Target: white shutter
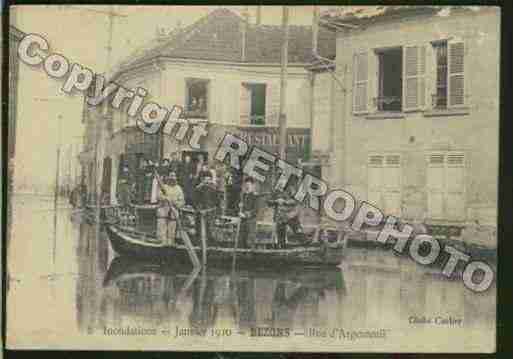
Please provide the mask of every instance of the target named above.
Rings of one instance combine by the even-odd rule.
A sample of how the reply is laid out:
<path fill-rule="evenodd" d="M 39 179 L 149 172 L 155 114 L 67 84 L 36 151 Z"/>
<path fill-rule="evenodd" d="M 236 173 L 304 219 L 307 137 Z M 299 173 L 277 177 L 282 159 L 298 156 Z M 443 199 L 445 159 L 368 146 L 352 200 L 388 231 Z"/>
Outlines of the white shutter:
<path fill-rule="evenodd" d="M 368 106 L 369 112 L 373 113 L 378 110 L 378 105 L 377 107 L 378 102 L 374 99 L 378 97 L 379 81 L 379 61 L 378 55 L 374 52 L 370 52 L 368 60 L 368 75 L 367 90 L 368 94 L 367 96 Z"/>
<path fill-rule="evenodd" d="M 425 99 L 426 95 L 425 90 L 426 54 L 425 46 L 405 46 L 403 53 L 403 109 L 407 111 L 420 109 L 425 106 Z"/>
<path fill-rule="evenodd" d="M 444 219 L 444 208 L 445 186 L 445 158 L 444 154 L 438 153 L 434 153 L 428 156 L 427 183 L 427 188 L 428 194 L 427 199 L 428 217 L 434 219 Z"/>
<path fill-rule="evenodd" d="M 454 220 L 462 220 L 465 216 L 465 203 L 464 199 L 465 187 L 465 158 L 463 153 L 458 153 L 452 152 L 447 154 L 446 165 L 446 218 Z"/>
<path fill-rule="evenodd" d="M 368 53 L 366 52 L 356 53 L 354 59 L 354 72 L 353 105 L 353 113 L 366 113 L 368 110 L 368 66 Z"/>
<path fill-rule="evenodd" d="M 368 162 L 368 202 L 379 208 L 383 207 L 382 193 L 383 177 L 383 169 L 384 155 L 369 155 Z"/>
<path fill-rule="evenodd" d="M 279 85 L 270 81 L 266 85 L 266 97 L 265 101 L 266 111 L 266 117 L 265 121 L 266 125 L 278 125 L 279 121 L 279 100 L 280 102 L 279 93 Z"/>
<path fill-rule="evenodd" d="M 425 108 L 433 108 L 434 106 L 432 99 L 432 95 L 436 93 L 437 68 L 436 58 L 434 50 L 434 47 L 431 45 L 425 47 L 426 51 L 426 55 L 425 60 L 426 64 L 425 75 Z"/>
<path fill-rule="evenodd" d="M 460 106 L 465 104 L 465 87 L 464 70 L 465 46 L 463 42 L 449 41 L 448 44 L 448 106 Z"/>
<path fill-rule="evenodd" d="M 426 46 L 419 46 L 419 71 L 418 75 L 419 83 L 419 107 L 423 110 L 426 106 L 427 101 L 426 99 L 427 95 L 426 88 L 426 81 L 427 83 L 426 77 L 427 57 Z"/>
<path fill-rule="evenodd" d="M 245 84 L 241 84 L 240 89 L 240 124 L 243 125 L 247 125 L 250 123 L 251 103 L 251 92 L 249 88 Z"/>
<path fill-rule="evenodd" d="M 401 176 L 402 175 L 401 168 L 401 157 L 397 154 L 389 154 L 385 156 L 385 161 L 383 171 L 383 187 L 384 207 L 383 209 L 387 215 L 401 216 Z"/>
<path fill-rule="evenodd" d="M 446 153 L 434 153 L 430 155 L 428 167 L 428 211 L 429 217 L 433 219 L 456 220 L 463 220 L 465 217 L 465 158 L 464 153 L 452 152 Z"/>

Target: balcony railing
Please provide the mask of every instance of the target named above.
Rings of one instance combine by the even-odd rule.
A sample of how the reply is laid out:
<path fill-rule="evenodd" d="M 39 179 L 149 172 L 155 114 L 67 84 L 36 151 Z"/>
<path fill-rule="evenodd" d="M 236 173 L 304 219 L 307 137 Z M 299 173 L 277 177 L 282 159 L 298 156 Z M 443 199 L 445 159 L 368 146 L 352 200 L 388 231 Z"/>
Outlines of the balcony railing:
<path fill-rule="evenodd" d="M 242 115 L 241 118 L 241 124 L 256 126 L 262 126 L 269 125 L 266 120 L 266 116 L 262 115 L 256 115 L 246 116 Z"/>
<path fill-rule="evenodd" d="M 436 94 L 432 94 L 432 107 L 436 109 L 446 109 L 447 107 L 447 96 L 440 96 Z"/>
<path fill-rule="evenodd" d="M 208 112 L 206 108 L 200 108 L 188 106 L 184 110 L 182 114 L 182 118 L 186 119 L 188 118 L 207 119 L 208 117 Z"/>
<path fill-rule="evenodd" d="M 401 111 L 402 100 L 401 97 L 397 96 L 381 96 L 379 97 L 375 97 L 373 98 L 373 102 L 374 106 L 379 110 L 377 111 Z"/>

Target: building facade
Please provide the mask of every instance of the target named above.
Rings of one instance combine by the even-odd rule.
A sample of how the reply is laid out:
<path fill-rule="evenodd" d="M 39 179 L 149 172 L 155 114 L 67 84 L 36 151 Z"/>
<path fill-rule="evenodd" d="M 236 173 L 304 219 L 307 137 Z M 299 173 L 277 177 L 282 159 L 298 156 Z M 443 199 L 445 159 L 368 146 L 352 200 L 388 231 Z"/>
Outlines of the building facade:
<path fill-rule="evenodd" d="M 111 80 L 128 89 L 144 88 L 148 94 L 144 100 L 158 103 L 170 109 L 176 104 L 185 108 L 184 116 L 193 123 L 206 126 L 209 135 L 201 142 L 201 149 L 192 149 L 187 141 L 178 142 L 169 132 L 160 136 L 144 134 L 136 125 L 136 118 L 128 116 L 123 109 L 112 111 L 85 106 L 84 118 L 86 122 L 86 151 L 82 155 L 88 186 L 93 186 L 94 178 L 101 178 L 101 191 L 109 193 L 111 203 L 115 203 L 117 183 L 121 164 L 141 155 L 147 159 L 168 158 L 171 153 L 177 152 L 194 156 L 200 155 L 212 159 L 226 132 L 235 133 L 252 145 L 256 145 L 270 152 L 278 152 L 278 127 L 280 96 L 280 56 L 282 37 L 281 27 L 253 24 L 226 9 L 218 9 L 186 28 L 176 30 L 167 36 L 162 37 L 118 66 Z M 295 163 L 299 160 L 307 160 L 310 154 L 310 129 L 312 121 L 311 74 L 306 67 L 312 60 L 312 30 L 305 26 L 289 26 L 289 54 L 286 109 L 288 133 L 287 159 Z M 335 57 L 335 35 L 323 29 L 319 34 L 319 51 L 324 57 Z M 105 145 L 97 146 L 98 141 Z"/>
<path fill-rule="evenodd" d="M 355 10 L 342 14 L 331 14 L 329 20 L 341 24 L 337 36 L 336 73 L 344 89 L 335 93 L 333 125 L 330 129 L 332 150 L 330 160 L 333 186 L 339 186 L 382 209 L 386 215 L 393 214 L 405 219 L 440 225 L 477 223 L 496 227 L 497 200 L 499 113 L 500 13 L 496 7 L 416 7 L 390 6 Z"/>

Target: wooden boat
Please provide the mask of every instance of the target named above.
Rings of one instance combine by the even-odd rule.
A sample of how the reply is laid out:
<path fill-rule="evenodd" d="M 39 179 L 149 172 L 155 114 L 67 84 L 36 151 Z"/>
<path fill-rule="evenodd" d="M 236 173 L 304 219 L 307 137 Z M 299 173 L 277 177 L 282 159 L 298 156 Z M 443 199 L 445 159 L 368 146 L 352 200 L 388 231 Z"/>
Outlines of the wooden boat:
<path fill-rule="evenodd" d="M 247 266 L 252 268 L 261 267 L 278 267 L 282 268 L 290 266 L 323 267 L 336 266 L 340 264 L 343 256 L 344 247 L 342 243 L 329 243 L 320 241 L 306 244 L 290 244 L 284 249 L 269 248 L 265 246 L 257 246 L 257 248 L 241 248 L 222 240 L 208 240 L 206 248 L 206 263 L 221 266 L 230 266 L 235 259 L 239 268 Z M 132 229 L 115 224 L 107 224 L 105 228 L 114 251 L 122 256 L 162 262 L 191 263 L 187 247 L 178 237 L 176 246 L 166 246 L 159 242 L 154 235 L 136 231 Z M 192 247 L 198 257 L 202 257 L 202 245 L 195 240 Z"/>
<path fill-rule="evenodd" d="M 118 220 L 118 215 L 117 211 L 118 207 L 113 205 L 101 205 L 99 208 L 100 212 L 99 217 L 100 224 L 116 223 Z M 90 205 L 86 205 L 82 213 L 88 223 L 93 224 L 97 221 L 97 216 L 96 218 L 98 207 L 96 205 L 92 205 L 88 204 Z"/>

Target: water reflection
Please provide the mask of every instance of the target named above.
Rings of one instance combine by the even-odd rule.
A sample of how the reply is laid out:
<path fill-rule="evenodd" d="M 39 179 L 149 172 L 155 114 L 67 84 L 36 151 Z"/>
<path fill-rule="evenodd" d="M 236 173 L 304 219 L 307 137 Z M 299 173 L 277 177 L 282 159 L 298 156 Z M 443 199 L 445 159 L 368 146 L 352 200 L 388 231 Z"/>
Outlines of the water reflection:
<path fill-rule="evenodd" d="M 212 268 L 200 271 L 194 271 L 190 268 L 163 266 L 117 257 L 111 262 L 100 290 L 102 294 L 97 309 L 101 321 L 90 318 L 87 324 L 83 322 L 84 314 L 79 315 L 82 329 L 118 326 L 133 323 L 150 327 L 177 325 L 203 329 L 214 327 L 236 327 L 242 331 L 257 326 L 284 327 L 293 327 L 295 321 L 299 320 L 304 323 L 307 318 L 311 326 L 323 324 L 320 315 L 320 302 L 327 297 L 332 297 L 336 301 L 345 295 L 345 287 L 342 273 L 339 269 L 327 270 L 320 272 L 307 271 L 298 269 L 277 273 L 275 269 L 255 271 L 237 271 Z M 79 281 L 79 300 L 86 303 L 81 296 L 92 297 L 91 286 L 85 286 Z M 95 308 L 93 303 L 88 309 Z M 86 309 L 82 304 L 79 308 Z"/>

